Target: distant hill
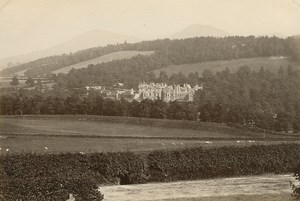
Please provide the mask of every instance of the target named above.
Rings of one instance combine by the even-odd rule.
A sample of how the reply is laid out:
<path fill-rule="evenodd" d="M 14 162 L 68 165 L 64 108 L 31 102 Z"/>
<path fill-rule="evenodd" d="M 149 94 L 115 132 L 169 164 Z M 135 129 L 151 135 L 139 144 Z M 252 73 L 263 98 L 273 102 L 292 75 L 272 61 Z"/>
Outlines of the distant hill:
<path fill-rule="evenodd" d="M 289 64 L 295 69 L 300 69 L 300 64 L 296 63 L 288 58 L 282 57 L 256 57 L 252 58 L 244 58 L 232 60 L 211 61 L 207 62 L 195 63 L 191 64 L 171 65 L 165 68 L 160 69 L 153 71 L 157 77 L 161 71 L 165 71 L 169 76 L 175 73 L 181 72 L 187 76 L 190 72 L 198 72 L 200 76 L 205 69 L 208 69 L 215 73 L 226 69 L 226 67 L 232 72 L 236 71 L 242 66 L 246 66 L 250 67 L 253 71 L 258 71 L 262 65 L 266 69 L 270 70 L 272 72 L 276 73 L 280 67 L 280 66 L 284 67 L 288 67 Z"/>
<path fill-rule="evenodd" d="M 114 33 L 108 31 L 100 30 L 92 30 L 94 31 L 87 32 L 82 34 L 59 45 L 49 48 L 49 51 L 56 52 L 58 52 L 58 54 L 65 53 L 74 52 L 76 51 L 85 49 L 98 46 L 105 46 L 110 44 L 114 44 L 127 42 L 132 43 L 136 42 L 140 40 L 132 36 L 122 34 Z"/>
<path fill-rule="evenodd" d="M 197 37 L 204 36 L 204 37 L 209 36 L 218 37 L 222 37 L 229 36 L 230 34 L 224 30 L 213 27 L 214 26 L 205 25 L 193 24 L 195 25 L 191 25 L 176 33 L 169 36 L 170 39 L 180 39 Z"/>
<path fill-rule="evenodd" d="M 272 56 L 283 56 L 288 57 L 292 56 L 291 52 L 295 52 L 290 44 L 291 40 L 277 38 L 246 36 L 231 36 L 226 38 L 204 37 L 198 37 L 181 40 L 174 40 L 166 39 L 150 41 L 145 41 L 137 43 L 123 43 L 116 45 L 110 45 L 103 47 L 96 47 L 83 50 L 70 54 L 65 54 L 49 57 L 41 58 L 37 60 L 7 69 L 0 72 L 4 76 L 11 76 L 17 72 L 24 71 L 25 75 L 30 77 L 45 76 L 52 72 L 68 66 L 79 64 L 79 63 L 91 60 L 98 62 L 98 58 L 105 55 L 121 51 L 155 51 L 155 54 L 151 58 L 140 56 L 141 64 L 138 60 L 135 66 L 131 66 L 130 62 L 128 62 L 128 69 L 139 67 L 145 63 L 149 66 L 144 66 L 147 72 L 162 68 L 171 64 L 177 65 L 182 64 L 188 64 L 202 62 L 222 60 L 229 60 L 233 59 Z M 123 69 L 122 61 L 118 66 L 114 66 L 116 63 L 113 64 L 114 67 Z M 150 59 L 152 63 L 145 62 L 145 60 Z M 89 63 L 83 63 L 84 67 Z M 80 63 L 79 68 L 83 66 Z M 119 69 L 114 72 L 118 73 Z"/>
<path fill-rule="evenodd" d="M 65 42 L 49 48 L 43 50 L 37 51 L 27 54 L 1 59 L 0 60 L 0 70 L 6 68 L 8 63 L 16 64 L 17 63 L 24 63 L 35 60 L 40 58 L 66 53 L 72 52 L 98 46 L 105 46 L 109 44 L 114 44 L 127 42 L 132 43 L 140 41 L 140 39 L 129 35 L 114 33 L 108 31 L 102 30 L 95 30 L 86 32 L 75 37 Z"/>
<path fill-rule="evenodd" d="M 102 56 L 92 59 L 78 63 L 73 65 L 67 66 L 51 72 L 51 73 L 56 74 L 61 73 L 65 74 L 69 72 L 72 69 L 78 69 L 85 68 L 92 64 L 94 65 L 112 61 L 115 60 L 125 59 L 129 59 L 135 56 L 140 55 L 150 55 L 154 53 L 154 51 L 120 51 L 112 53 Z"/>

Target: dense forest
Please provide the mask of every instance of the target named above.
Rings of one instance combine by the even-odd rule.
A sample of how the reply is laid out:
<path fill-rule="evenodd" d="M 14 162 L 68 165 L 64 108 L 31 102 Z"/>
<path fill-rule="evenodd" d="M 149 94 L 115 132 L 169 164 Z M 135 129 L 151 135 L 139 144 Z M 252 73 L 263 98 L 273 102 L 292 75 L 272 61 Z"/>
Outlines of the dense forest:
<path fill-rule="evenodd" d="M 199 109 L 201 121 L 224 122 L 235 122 L 241 124 L 255 124 L 255 126 L 266 129 L 277 130 L 299 130 L 300 126 L 300 71 L 294 71 L 290 65 L 287 69 L 280 68 L 277 74 L 272 73 L 266 70 L 262 67 L 259 72 L 253 72 L 247 67 L 242 67 L 235 73 L 230 73 L 228 69 L 222 72 L 217 73 L 214 75 L 208 71 L 203 75 L 204 83 L 204 90 L 196 94 L 195 101 Z"/>
<path fill-rule="evenodd" d="M 182 64 L 209 61 L 234 59 L 243 58 L 248 58 L 260 56 L 274 56 L 279 55 L 296 57 L 298 54 L 297 50 L 296 39 L 292 37 L 285 39 L 274 37 L 258 37 L 250 36 L 246 37 L 240 36 L 233 36 L 222 38 L 206 37 L 201 37 L 177 40 L 162 39 L 153 41 L 146 41 L 138 43 L 130 44 L 127 43 L 115 45 L 111 45 L 104 47 L 97 47 L 84 50 L 78 52 L 60 55 L 43 58 L 27 63 L 3 70 L 0 74 L 9 75 L 22 70 L 27 70 L 25 73 L 26 76 L 33 77 L 44 74 L 48 74 L 52 71 L 63 67 L 94 58 L 110 53 L 123 50 L 137 50 L 142 51 L 155 50 L 155 54 L 149 62 L 153 59 L 161 63 L 157 66 L 151 65 L 148 70 L 149 71 L 154 68 L 157 69 L 162 65 L 171 64 Z M 127 61 L 123 60 L 124 61 L 112 64 L 112 65 L 120 70 Z M 100 64 L 95 66 L 95 68 L 104 68 L 106 64 Z M 100 69 L 97 75 L 101 74 L 104 71 Z M 143 65 L 143 61 L 136 61 L 139 63 Z"/>
<path fill-rule="evenodd" d="M 163 72 L 158 78 L 160 82 L 174 83 L 187 82 L 193 84 L 203 84 L 203 90 L 198 90 L 195 95 L 193 102 L 182 102 L 176 101 L 167 103 L 162 100 L 144 100 L 140 102 L 135 101 L 131 102 L 124 99 L 116 100 L 104 98 L 96 91 L 91 91 L 88 95 L 83 89 L 70 91 L 59 87 L 51 91 L 42 92 L 39 90 L 24 90 L 0 96 L 0 114 L 8 115 L 15 114 L 87 114 L 113 116 L 126 116 L 167 119 L 196 120 L 206 122 L 229 123 L 251 127 L 257 127 L 270 130 L 283 131 L 300 131 L 300 71 L 296 71 L 290 66 L 286 68 L 280 68 L 277 74 L 266 70 L 262 67 L 259 72 L 251 71 L 249 67 L 243 66 L 237 72 L 232 73 L 227 69 L 221 72 L 215 74 L 208 70 L 204 71 L 201 78 L 197 73 L 192 73 L 187 77 L 182 74 L 173 75 L 169 77 Z"/>
<path fill-rule="evenodd" d="M 153 42 L 142 42 L 135 48 L 142 49 L 149 49 L 156 48 L 156 54 L 149 56 L 137 56 L 131 59 L 119 60 L 95 65 L 91 65 L 87 68 L 83 69 L 73 70 L 66 75 L 58 75 L 56 80 L 59 86 L 69 88 L 82 86 L 91 84 L 104 85 L 110 86 L 117 82 L 122 82 L 128 87 L 136 87 L 142 81 L 155 81 L 154 77 L 153 70 L 160 69 L 171 64 L 176 64 L 191 63 L 216 60 L 223 60 L 263 56 L 281 55 L 291 57 L 296 59 L 299 51 L 294 38 L 282 39 L 274 37 L 260 37 L 258 38 L 250 36 L 248 37 L 237 37 L 217 38 L 205 37 L 180 40 L 164 40 Z M 158 45 L 151 46 L 153 43 Z"/>

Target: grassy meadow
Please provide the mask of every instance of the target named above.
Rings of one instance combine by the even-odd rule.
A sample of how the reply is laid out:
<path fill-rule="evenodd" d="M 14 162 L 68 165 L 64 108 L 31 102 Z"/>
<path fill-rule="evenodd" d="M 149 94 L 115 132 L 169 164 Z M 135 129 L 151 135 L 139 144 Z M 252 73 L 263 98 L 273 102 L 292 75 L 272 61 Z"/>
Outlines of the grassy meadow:
<path fill-rule="evenodd" d="M 243 131 L 226 126 L 222 124 L 185 121 L 171 120 L 148 119 L 142 118 L 120 117 L 86 116 L 82 115 L 71 116 L 73 115 L 58 116 L 60 115 L 46 116 L 39 115 L 37 116 L 31 115 L 33 116 L 4 116 L 0 117 L 0 127 L 2 133 L 27 134 L 55 135 L 68 136 L 103 136 L 126 137 L 165 138 L 224 138 L 247 137 L 263 137 L 265 134 L 257 133 L 247 133 Z"/>
<path fill-rule="evenodd" d="M 222 124 L 217 124 L 198 122 L 132 118 L 120 117 L 78 116 L 0 116 L 0 153 L 25 152 L 55 152 L 96 152 L 133 151 L 144 152 L 155 150 L 194 147 L 245 146 L 256 144 L 270 144 L 287 142 L 300 142 L 300 138 L 293 138 L 269 134 L 248 132 L 232 128 Z"/>
<path fill-rule="evenodd" d="M 226 69 L 226 67 L 232 72 L 236 72 L 240 66 L 246 66 L 250 67 L 253 71 L 258 71 L 262 65 L 266 69 L 270 70 L 272 72 L 277 72 L 280 66 L 285 67 L 291 66 L 296 69 L 300 69 L 300 64 L 296 63 L 292 61 L 288 58 L 264 57 L 256 57 L 254 58 L 246 58 L 231 60 L 212 61 L 206 62 L 196 63 L 190 64 L 172 65 L 162 69 L 155 70 L 154 72 L 157 77 L 161 71 L 166 71 L 169 76 L 172 74 L 181 72 L 187 76 L 190 72 L 198 72 L 200 76 L 205 69 L 210 69 L 213 73 L 219 72 Z"/>
<path fill-rule="evenodd" d="M 140 55 L 150 55 L 154 53 L 154 51 L 120 51 L 116 52 L 108 54 L 92 59 L 68 66 L 64 67 L 54 71 L 51 72 L 55 74 L 61 73 L 65 74 L 69 72 L 72 68 L 76 69 L 85 68 L 89 65 L 94 64 L 94 65 L 115 60 L 125 59 L 129 59 L 135 56 Z"/>

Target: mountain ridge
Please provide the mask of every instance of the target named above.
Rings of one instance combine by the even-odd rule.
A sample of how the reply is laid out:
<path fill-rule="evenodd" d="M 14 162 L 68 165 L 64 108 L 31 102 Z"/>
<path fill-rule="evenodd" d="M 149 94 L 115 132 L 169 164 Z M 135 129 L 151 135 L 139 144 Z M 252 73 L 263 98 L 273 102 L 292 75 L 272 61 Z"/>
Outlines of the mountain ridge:
<path fill-rule="evenodd" d="M 0 60 L 0 70 L 7 68 L 8 63 L 12 63 L 12 65 L 18 63 L 24 63 L 32 61 L 41 58 L 55 55 L 64 54 L 68 54 L 68 53 L 99 46 L 105 46 L 111 44 L 124 43 L 125 41 L 131 43 L 141 41 L 141 39 L 136 38 L 136 37 L 124 34 L 110 32 L 110 31 L 103 30 L 97 29 L 99 30 L 92 30 L 78 35 L 64 42 L 45 49 L 34 51 L 30 53 L 26 54 L 18 55 L 1 59 Z"/>
<path fill-rule="evenodd" d="M 203 36 L 222 37 L 228 36 L 230 35 L 227 31 L 217 28 L 213 26 L 208 25 L 192 24 L 177 32 L 169 36 L 170 39 L 182 39 L 186 38 L 199 37 Z"/>

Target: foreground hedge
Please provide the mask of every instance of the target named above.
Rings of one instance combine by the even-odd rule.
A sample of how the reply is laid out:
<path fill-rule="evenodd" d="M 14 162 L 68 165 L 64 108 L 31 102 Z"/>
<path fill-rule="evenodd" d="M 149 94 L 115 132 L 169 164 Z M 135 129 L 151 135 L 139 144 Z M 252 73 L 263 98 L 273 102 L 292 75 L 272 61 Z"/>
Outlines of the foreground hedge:
<path fill-rule="evenodd" d="M 103 199 L 103 195 L 98 191 L 98 186 L 102 184 L 108 184 L 121 183 L 125 184 L 136 183 L 140 183 L 145 181 L 144 164 L 142 158 L 138 155 L 127 152 L 121 153 L 111 153 L 81 154 L 49 154 L 45 155 L 31 154 L 18 154 L 8 155 L 0 157 L 0 200 L 10 201 L 21 200 L 35 201 L 50 200 L 68 200 L 69 194 L 73 194 L 76 200 L 89 201 L 99 201 Z"/>
<path fill-rule="evenodd" d="M 299 144 L 283 144 L 277 145 L 242 147 L 226 147 L 207 149 L 195 148 L 170 151 L 156 151 L 149 153 L 148 157 L 144 158 L 140 155 L 128 152 L 114 153 L 72 154 L 48 154 L 44 155 L 32 154 L 11 154 L 0 157 L 0 201 L 14 201 L 19 200 L 28 201 L 59 200 L 66 201 L 71 193 L 77 201 L 99 201 L 103 200 L 103 196 L 98 190 L 99 185 L 112 184 L 134 184 L 154 181 L 158 182 L 182 180 L 191 180 L 218 177 L 223 177 L 247 175 L 253 175 L 267 173 L 275 173 L 292 172 L 300 160 L 300 148 Z M 300 165 L 295 173 L 299 181 L 300 169 Z M 147 168 L 143 167 L 145 162 L 147 162 Z"/>
<path fill-rule="evenodd" d="M 44 178 L 34 178 L 26 180 L 24 179 L 10 179 L 2 181 L 0 185 L 1 189 L 0 200 L 11 201 L 21 200 L 24 201 L 47 201 L 51 200 L 56 201 L 65 201 L 69 198 L 69 194 L 73 194 L 74 198 L 78 201 L 99 201 L 103 200 L 103 195 L 98 191 L 98 187 L 93 179 L 84 177 L 80 178 L 73 178 L 63 179 L 56 177 L 47 178 L 43 177 Z"/>
<path fill-rule="evenodd" d="M 280 145 L 259 146 L 243 147 L 227 147 L 208 149 L 195 148 L 176 151 L 170 151 L 166 152 L 160 151 L 156 151 L 149 154 L 148 159 L 148 164 L 150 177 L 149 181 L 161 182 L 181 180 L 190 180 L 211 178 L 218 177 L 225 177 L 247 175 L 254 175 L 266 173 L 275 173 L 292 172 L 297 164 L 300 160 L 300 148 L 299 144 L 282 144 Z"/>
<path fill-rule="evenodd" d="M 84 154 L 75 154 L 71 153 L 63 154 L 48 154 L 44 155 L 36 154 L 16 154 L 3 156 L 0 158 L 0 162 L 5 173 L 9 178 L 18 179 L 25 179 L 45 177 L 49 178 L 54 176 L 61 178 L 73 178 L 77 176 L 92 177 L 100 184 L 111 184 L 119 182 L 120 179 L 127 178 L 127 181 L 121 181 L 128 184 L 133 183 L 140 183 L 144 182 L 145 173 L 143 160 L 139 155 L 128 152 L 121 152 L 119 153 L 106 153 Z"/>

